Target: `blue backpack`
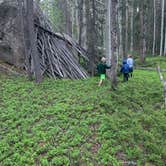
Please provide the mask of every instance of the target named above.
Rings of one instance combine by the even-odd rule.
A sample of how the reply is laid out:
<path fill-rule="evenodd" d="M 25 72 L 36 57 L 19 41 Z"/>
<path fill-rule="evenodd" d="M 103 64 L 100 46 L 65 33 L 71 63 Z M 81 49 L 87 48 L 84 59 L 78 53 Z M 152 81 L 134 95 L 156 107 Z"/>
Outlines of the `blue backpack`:
<path fill-rule="evenodd" d="M 126 60 L 124 60 L 123 63 L 121 70 L 122 73 L 129 73 L 130 70 L 129 65 L 128 65 Z"/>
<path fill-rule="evenodd" d="M 129 73 L 129 65 L 128 64 L 124 64 L 123 68 L 124 72 L 125 73 Z"/>

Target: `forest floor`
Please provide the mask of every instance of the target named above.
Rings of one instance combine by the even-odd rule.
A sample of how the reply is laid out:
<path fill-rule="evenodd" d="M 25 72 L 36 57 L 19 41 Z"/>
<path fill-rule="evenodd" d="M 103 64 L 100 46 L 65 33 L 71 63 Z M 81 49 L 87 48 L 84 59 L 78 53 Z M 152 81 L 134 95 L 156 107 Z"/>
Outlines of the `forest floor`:
<path fill-rule="evenodd" d="M 119 84 L 116 91 L 110 91 L 110 82 L 108 79 L 102 87 L 97 87 L 98 78 L 92 78 L 85 80 L 55 80 L 47 79 L 39 85 L 29 81 L 23 77 L 13 77 L 0 74 L 0 144 L 0 166 L 21 166 L 25 165 L 29 166 L 36 165 L 47 166 L 51 165 L 60 166 L 116 166 L 120 165 L 157 166 L 166 166 L 166 111 L 164 110 L 163 89 L 156 71 L 134 70 L 134 76 L 126 83 L 121 83 L 122 77 L 119 78 Z"/>

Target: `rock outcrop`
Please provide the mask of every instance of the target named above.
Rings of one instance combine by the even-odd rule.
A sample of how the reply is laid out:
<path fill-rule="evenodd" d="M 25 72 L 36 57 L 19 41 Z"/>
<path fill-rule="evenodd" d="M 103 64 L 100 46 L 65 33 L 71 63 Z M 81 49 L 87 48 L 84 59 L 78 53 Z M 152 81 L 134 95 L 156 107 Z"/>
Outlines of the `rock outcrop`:
<path fill-rule="evenodd" d="M 24 60 L 22 39 L 22 34 L 20 26 L 20 23 L 17 0 L 0 0 L 0 60 L 1 60 L 10 64 L 14 65 L 18 67 L 22 67 L 23 65 Z"/>

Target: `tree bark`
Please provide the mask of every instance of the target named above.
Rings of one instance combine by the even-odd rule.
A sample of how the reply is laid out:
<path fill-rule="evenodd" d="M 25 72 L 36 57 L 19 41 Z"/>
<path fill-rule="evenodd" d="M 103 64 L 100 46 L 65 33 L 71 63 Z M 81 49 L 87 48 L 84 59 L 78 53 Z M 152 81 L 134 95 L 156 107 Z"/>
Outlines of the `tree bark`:
<path fill-rule="evenodd" d="M 130 52 L 133 53 L 133 46 L 134 40 L 133 42 L 134 38 L 134 26 L 133 28 L 134 24 L 134 1 L 132 1 L 131 4 L 130 8 L 130 12 L 131 16 L 129 17 L 131 17 L 130 24 L 131 35 L 130 42 Z"/>
<path fill-rule="evenodd" d="M 107 9 L 106 22 L 106 50 L 107 64 L 108 65 L 110 66 L 111 62 L 111 54 L 112 56 L 111 47 L 111 18 L 110 20 L 111 16 L 111 1 L 109 0 L 107 0 L 106 7 L 107 5 Z"/>
<path fill-rule="evenodd" d="M 156 41 L 156 0 L 153 0 L 154 6 L 154 14 L 153 19 L 154 17 L 153 22 L 154 25 L 153 26 L 153 48 L 152 52 L 153 56 L 155 55 L 155 51 Z"/>
<path fill-rule="evenodd" d="M 164 8 L 165 2 L 164 4 L 165 0 L 162 0 L 162 4 L 161 8 L 162 6 L 161 19 L 161 34 L 160 38 L 161 36 L 160 45 L 160 56 L 164 55 L 163 54 L 163 48 L 164 34 Z"/>
<path fill-rule="evenodd" d="M 117 7 L 118 1 L 116 0 L 110 0 L 111 15 L 110 20 L 111 18 L 111 50 L 112 54 L 111 59 L 111 75 L 112 85 L 111 83 L 112 89 L 115 89 L 117 85 L 117 54 L 118 50 L 117 37 Z"/>
<path fill-rule="evenodd" d="M 65 28 L 66 34 L 70 35 L 71 37 L 72 35 L 72 27 L 71 12 L 71 8 L 69 4 L 68 0 L 65 0 L 64 2 L 65 8 L 64 6 L 65 12 L 64 10 L 65 14 L 65 18 L 66 24 Z"/>
<path fill-rule="evenodd" d="M 129 12 L 129 7 L 128 0 L 126 0 L 126 19 L 125 32 L 125 53 L 124 57 L 127 57 L 128 51 L 128 29 L 129 21 L 128 23 L 129 19 L 129 15 L 128 10 Z"/>
<path fill-rule="evenodd" d="M 38 55 L 37 46 L 36 38 L 37 38 L 34 27 L 34 16 L 33 12 L 34 8 L 33 4 L 33 0 L 26 0 L 27 8 L 27 22 L 28 38 L 30 46 L 29 50 L 28 51 L 31 55 L 32 62 L 33 66 L 34 73 L 35 75 L 35 79 L 37 83 L 40 83 L 42 80 L 42 75 L 40 67 L 40 60 Z M 28 60 L 29 62 L 29 59 Z"/>
<path fill-rule="evenodd" d="M 166 26 L 165 28 L 165 41 L 164 52 L 164 56 L 166 56 Z"/>
<path fill-rule="evenodd" d="M 82 37 L 83 23 L 83 2 L 85 1 L 81 0 L 78 2 L 79 12 L 79 44 L 81 47 L 82 43 Z"/>
<path fill-rule="evenodd" d="M 143 64 L 145 61 L 145 54 L 146 48 L 145 33 L 145 28 L 144 13 L 144 4 L 145 3 L 141 2 L 140 13 L 140 19 L 141 29 L 141 33 L 140 48 L 140 52 L 141 54 L 140 59 Z"/>
<path fill-rule="evenodd" d="M 25 61 L 25 69 L 26 69 L 29 80 L 32 80 L 31 66 L 30 63 L 29 58 L 30 60 L 30 55 L 28 53 L 28 49 L 26 43 L 25 32 L 26 34 L 25 24 L 25 20 L 23 19 L 24 17 L 23 10 L 23 6 L 24 4 L 22 0 L 17 0 L 18 2 L 19 12 L 20 26 L 22 39 L 23 49 L 23 54 L 25 55 L 23 55 L 25 58 L 24 57 Z"/>
<path fill-rule="evenodd" d="M 123 55 L 123 40 L 122 25 L 122 4 L 121 0 L 118 0 L 118 17 L 119 31 L 119 55 L 122 59 Z"/>
<path fill-rule="evenodd" d="M 87 48 L 89 56 L 89 60 L 90 60 L 88 65 L 89 71 L 91 74 L 91 76 L 94 76 L 95 66 L 96 46 L 95 48 L 97 39 L 96 32 L 96 27 L 95 25 L 96 21 L 95 0 L 92 1 L 90 2 L 91 1 L 86 1 L 86 17 L 87 31 L 86 36 L 87 34 Z"/>

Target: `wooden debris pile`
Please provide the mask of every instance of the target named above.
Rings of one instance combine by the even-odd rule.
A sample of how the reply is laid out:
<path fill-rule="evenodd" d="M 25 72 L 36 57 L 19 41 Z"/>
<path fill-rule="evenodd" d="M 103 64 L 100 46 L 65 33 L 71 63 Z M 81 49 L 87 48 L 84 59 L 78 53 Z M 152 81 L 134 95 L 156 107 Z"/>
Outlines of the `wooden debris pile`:
<path fill-rule="evenodd" d="M 86 71 L 79 63 L 78 59 L 78 55 L 82 56 L 82 58 L 86 61 L 88 61 L 87 54 L 86 56 L 86 51 L 75 41 L 69 36 L 65 34 L 55 33 L 53 31 L 51 27 L 51 25 L 47 18 L 46 18 L 38 6 L 36 11 L 35 22 L 35 30 L 37 34 L 37 44 L 38 52 L 40 59 L 40 67 L 42 71 L 42 75 L 46 75 L 50 77 L 57 78 L 67 78 L 74 79 L 87 78 L 88 76 L 87 72 Z"/>

